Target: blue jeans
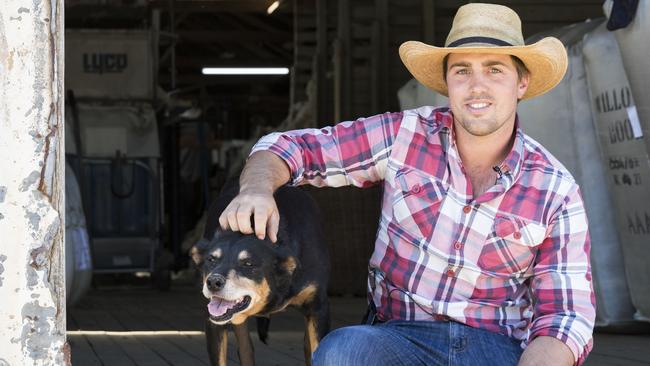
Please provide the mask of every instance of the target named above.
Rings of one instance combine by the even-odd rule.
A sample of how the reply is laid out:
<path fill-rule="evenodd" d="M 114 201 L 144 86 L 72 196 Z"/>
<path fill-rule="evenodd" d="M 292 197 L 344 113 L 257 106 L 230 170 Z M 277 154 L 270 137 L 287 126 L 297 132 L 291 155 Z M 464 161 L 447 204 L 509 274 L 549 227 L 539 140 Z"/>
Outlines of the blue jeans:
<path fill-rule="evenodd" d="M 474 328 L 452 321 L 413 321 L 392 320 L 374 325 L 361 325 L 339 328 L 328 334 L 322 341 L 313 355 L 313 366 L 330 365 L 334 366 L 353 365 L 409 365 L 460 365 L 464 366 L 477 365 L 516 365 L 523 351 L 518 340 L 502 335 Z"/>

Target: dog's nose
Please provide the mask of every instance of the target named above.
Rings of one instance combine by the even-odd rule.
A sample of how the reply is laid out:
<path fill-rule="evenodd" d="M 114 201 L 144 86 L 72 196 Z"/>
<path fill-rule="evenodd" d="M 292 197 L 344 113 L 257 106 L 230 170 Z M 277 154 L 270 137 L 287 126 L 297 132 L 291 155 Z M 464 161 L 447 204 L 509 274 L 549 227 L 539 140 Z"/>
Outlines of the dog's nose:
<path fill-rule="evenodd" d="M 208 289 L 212 291 L 217 291 L 221 290 L 224 286 L 226 282 L 226 278 L 224 276 L 217 274 L 212 274 L 206 279 Z"/>

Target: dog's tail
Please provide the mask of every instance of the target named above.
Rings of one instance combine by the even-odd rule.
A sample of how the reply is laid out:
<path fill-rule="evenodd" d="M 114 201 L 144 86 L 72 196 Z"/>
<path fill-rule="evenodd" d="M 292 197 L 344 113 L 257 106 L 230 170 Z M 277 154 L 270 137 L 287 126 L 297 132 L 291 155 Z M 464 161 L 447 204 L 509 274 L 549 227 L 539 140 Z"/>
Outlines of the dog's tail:
<path fill-rule="evenodd" d="M 257 321 L 257 330 L 259 339 L 265 344 L 267 344 L 269 326 L 270 324 L 270 318 L 268 317 L 256 317 Z"/>

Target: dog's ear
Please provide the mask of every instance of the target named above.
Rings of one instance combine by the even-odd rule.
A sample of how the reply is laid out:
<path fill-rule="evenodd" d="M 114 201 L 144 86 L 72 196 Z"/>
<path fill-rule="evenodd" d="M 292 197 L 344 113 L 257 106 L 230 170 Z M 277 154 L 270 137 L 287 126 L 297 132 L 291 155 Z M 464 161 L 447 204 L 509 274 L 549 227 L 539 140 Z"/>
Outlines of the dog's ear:
<path fill-rule="evenodd" d="M 300 265 L 300 263 L 297 257 L 291 255 L 284 258 L 279 262 L 279 266 L 282 271 L 287 273 L 292 276 L 295 271 Z"/>
<path fill-rule="evenodd" d="M 209 247 L 210 241 L 210 240 L 203 238 L 202 238 L 191 248 L 190 253 L 190 255 L 192 259 L 196 265 L 200 265 L 203 261 L 204 254 L 208 247 Z"/>

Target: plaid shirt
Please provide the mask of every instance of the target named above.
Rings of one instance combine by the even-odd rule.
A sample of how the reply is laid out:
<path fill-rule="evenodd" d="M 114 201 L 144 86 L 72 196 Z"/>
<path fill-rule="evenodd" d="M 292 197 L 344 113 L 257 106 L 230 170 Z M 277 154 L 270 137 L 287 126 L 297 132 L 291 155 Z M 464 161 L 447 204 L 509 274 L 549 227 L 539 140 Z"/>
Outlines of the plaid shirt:
<path fill-rule="evenodd" d="M 348 185 L 364 187 L 383 182 L 382 212 L 374 251 L 370 260 L 369 291 L 380 319 L 434 320 L 445 316 L 462 323 L 519 339 L 523 347 L 539 335 L 555 337 L 570 346 L 577 364 L 581 364 L 591 349 L 595 310 L 589 259 L 590 244 L 586 215 L 578 186 L 566 169 L 547 151 L 517 127 L 513 147 L 500 168 L 502 173 L 493 187 L 475 199 L 455 145 L 453 133 L 453 116 L 448 108 L 423 107 L 398 113 L 389 113 L 318 129 L 306 129 L 266 135 L 256 144 L 252 151 L 268 150 L 280 156 L 290 167 L 293 185 L 336 186 Z"/>

